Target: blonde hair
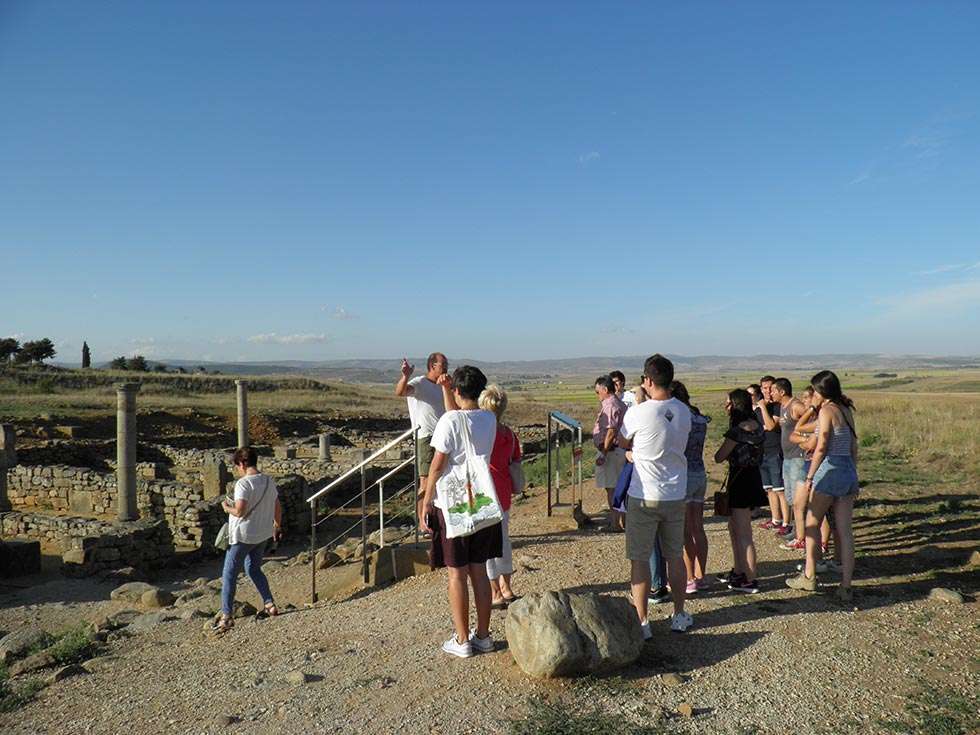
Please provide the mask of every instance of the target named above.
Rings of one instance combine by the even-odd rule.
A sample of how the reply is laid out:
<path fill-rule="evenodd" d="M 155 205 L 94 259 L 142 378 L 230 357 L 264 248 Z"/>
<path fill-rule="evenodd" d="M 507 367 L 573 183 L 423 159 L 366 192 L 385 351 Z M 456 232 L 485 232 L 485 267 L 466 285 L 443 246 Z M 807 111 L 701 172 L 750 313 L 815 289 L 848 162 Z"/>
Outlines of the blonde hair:
<path fill-rule="evenodd" d="M 478 400 L 478 404 L 480 408 L 494 413 L 499 421 L 507 407 L 508 401 L 506 392 L 497 384 L 490 384 L 481 393 Z"/>

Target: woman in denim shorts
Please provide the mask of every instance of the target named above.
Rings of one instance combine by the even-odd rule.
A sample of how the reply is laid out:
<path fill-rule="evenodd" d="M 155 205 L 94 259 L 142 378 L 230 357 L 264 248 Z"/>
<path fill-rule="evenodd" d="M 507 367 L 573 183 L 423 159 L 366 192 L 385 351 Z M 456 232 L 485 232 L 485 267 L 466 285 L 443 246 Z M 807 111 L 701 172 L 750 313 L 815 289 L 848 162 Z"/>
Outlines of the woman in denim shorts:
<path fill-rule="evenodd" d="M 856 465 L 857 455 L 857 439 L 853 415 L 853 402 L 843 394 L 838 377 L 832 371 L 821 371 L 812 378 L 811 384 L 814 389 L 813 405 L 819 409 L 819 421 L 817 445 L 806 474 L 805 489 L 811 496 L 806 521 L 806 564 L 801 575 L 786 580 L 786 584 L 793 589 L 816 591 L 816 568 L 820 552 L 820 525 L 832 506 L 835 522 L 836 538 L 841 560 L 841 582 L 837 595 L 843 601 L 848 602 L 852 600 L 851 584 L 854 566 L 854 547 L 852 526 L 853 504 L 859 488 Z"/>
<path fill-rule="evenodd" d="M 708 543 L 703 523 L 703 513 L 707 483 L 707 478 L 703 455 L 708 425 L 711 420 L 710 416 L 703 415 L 699 409 L 691 404 L 689 392 L 681 381 L 672 381 L 670 388 L 672 395 L 690 408 L 692 415 L 692 422 L 685 453 L 688 464 L 684 545 L 684 559 L 687 572 L 687 581 L 686 592 L 689 596 L 708 586 L 705 576 L 708 549 Z"/>

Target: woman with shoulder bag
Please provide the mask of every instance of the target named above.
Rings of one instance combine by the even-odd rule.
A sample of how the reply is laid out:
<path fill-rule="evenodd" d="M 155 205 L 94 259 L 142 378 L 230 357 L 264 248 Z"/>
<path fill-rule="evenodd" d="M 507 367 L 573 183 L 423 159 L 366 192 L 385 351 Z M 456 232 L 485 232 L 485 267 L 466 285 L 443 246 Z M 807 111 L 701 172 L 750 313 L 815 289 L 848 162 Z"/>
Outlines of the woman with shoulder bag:
<path fill-rule="evenodd" d="M 715 455 L 715 463 L 730 462 L 726 483 L 729 511 L 728 525 L 733 554 L 733 569 L 717 578 L 732 590 L 753 594 L 759 591 L 756 571 L 756 552 L 752 534 L 751 515 L 753 510 L 768 503 L 760 472 L 764 451 L 764 430 L 754 411 L 750 394 L 745 389 L 735 389 L 728 394 L 725 406 L 730 418 L 730 428 L 725 434 L 725 440 Z"/>
<path fill-rule="evenodd" d="M 268 539 L 281 539 L 282 510 L 275 481 L 257 470 L 257 455 L 252 447 L 244 447 L 236 450 L 233 457 L 234 470 L 241 475 L 235 486 L 233 500 L 225 499 L 221 508 L 228 514 L 227 535 L 228 546 L 226 551 L 222 576 L 222 610 L 215 627 L 217 632 L 224 633 L 234 625 L 233 610 L 238 575 L 243 567 L 246 573 L 255 585 L 263 601 L 265 613 L 274 617 L 278 612 L 267 579 L 261 569 L 264 551 Z"/>

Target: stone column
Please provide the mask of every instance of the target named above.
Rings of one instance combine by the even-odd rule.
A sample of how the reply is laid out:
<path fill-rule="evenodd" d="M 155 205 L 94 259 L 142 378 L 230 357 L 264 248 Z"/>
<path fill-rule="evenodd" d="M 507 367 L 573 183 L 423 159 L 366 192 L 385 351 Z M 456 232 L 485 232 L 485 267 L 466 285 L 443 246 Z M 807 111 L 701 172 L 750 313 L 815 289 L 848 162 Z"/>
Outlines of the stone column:
<path fill-rule="evenodd" d="M 224 494 L 226 486 L 231 477 L 224 462 L 218 459 L 214 459 L 206 462 L 202 471 L 202 476 L 204 499 L 209 500 Z"/>
<path fill-rule="evenodd" d="M 136 415 L 136 395 L 140 387 L 139 383 L 122 383 L 117 386 L 117 518 L 122 521 L 138 520 L 139 515 L 137 505 L 136 451 L 137 446 Z"/>
<path fill-rule="evenodd" d="M 248 423 L 247 390 L 247 385 L 245 381 L 241 380 L 236 380 L 237 396 L 237 414 L 238 448 L 249 446 Z"/>
<path fill-rule="evenodd" d="M 12 510 L 7 491 L 7 471 L 18 463 L 15 448 L 15 431 L 13 425 L 0 424 L 0 512 L 6 512 Z"/>
<path fill-rule="evenodd" d="M 321 461 L 327 462 L 331 461 L 331 454 L 330 433 L 324 433 L 319 435 L 319 445 L 318 460 Z"/>

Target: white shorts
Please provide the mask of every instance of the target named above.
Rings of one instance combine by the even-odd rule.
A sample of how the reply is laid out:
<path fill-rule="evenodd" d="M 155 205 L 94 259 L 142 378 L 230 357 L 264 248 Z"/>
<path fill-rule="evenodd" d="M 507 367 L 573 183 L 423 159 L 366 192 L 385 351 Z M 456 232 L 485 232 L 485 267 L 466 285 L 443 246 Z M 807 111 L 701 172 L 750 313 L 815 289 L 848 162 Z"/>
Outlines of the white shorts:
<path fill-rule="evenodd" d="M 596 487 L 602 489 L 614 489 L 626 461 L 626 451 L 620 448 L 616 448 L 606 454 L 604 464 L 595 466 L 595 475 Z"/>

